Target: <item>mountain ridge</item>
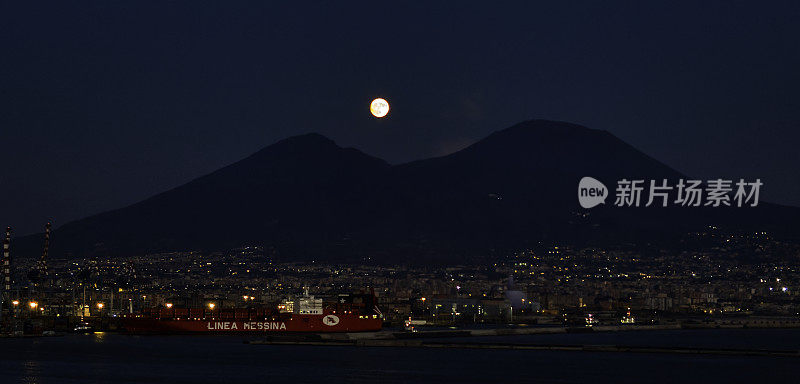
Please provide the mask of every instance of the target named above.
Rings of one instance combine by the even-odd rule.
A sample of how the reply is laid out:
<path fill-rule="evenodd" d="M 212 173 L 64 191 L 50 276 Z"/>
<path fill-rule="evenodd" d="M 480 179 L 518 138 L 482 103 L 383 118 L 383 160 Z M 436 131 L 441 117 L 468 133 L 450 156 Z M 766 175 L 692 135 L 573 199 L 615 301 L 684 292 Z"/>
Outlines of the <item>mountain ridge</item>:
<path fill-rule="evenodd" d="M 142 254 L 162 251 L 194 249 L 224 249 L 246 244 L 261 244 L 276 248 L 289 258 L 345 259 L 367 254 L 391 258 L 413 258 L 423 254 L 456 254 L 522 247 L 544 241 L 585 243 L 668 237 L 720 220 L 744 227 L 752 212 L 734 210 L 651 208 L 611 208 L 608 203 L 588 211 L 579 208 L 575 196 L 578 180 L 585 175 L 607 182 L 623 178 L 676 179 L 686 176 L 633 147 L 608 132 L 574 124 L 544 120 L 529 120 L 493 133 L 467 147 L 448 155 L 393 165 L 353 148 L 342 148 L 329 138 L 313 133 L 289 137 L 272 144 L 239 161 L 131 205 L 67 223 L 53 231 L 54 254 L 69 256 Z M 786 222 L 788 215 L 779 213 L 780 209 L 766 203 L 759 220 Z M 21 238 L 19 243 L 32 242 L 37 235 Z"/>

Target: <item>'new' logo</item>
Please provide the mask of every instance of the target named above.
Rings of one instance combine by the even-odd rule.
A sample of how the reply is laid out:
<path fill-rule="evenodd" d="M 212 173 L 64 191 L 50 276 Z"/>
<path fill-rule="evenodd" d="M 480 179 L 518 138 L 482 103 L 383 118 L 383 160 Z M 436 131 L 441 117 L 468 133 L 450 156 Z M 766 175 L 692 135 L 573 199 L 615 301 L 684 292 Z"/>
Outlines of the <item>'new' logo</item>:
<path fill-rule="evenodd" d="M 584 177 L 579 181 L 578 192 L 578 200 L 581 206 L 586 209 L 594 207 L 600 204 L 604 204 L 608 195 L 608 191 L 605 185 L 599 181 L 591 177 Z"/>

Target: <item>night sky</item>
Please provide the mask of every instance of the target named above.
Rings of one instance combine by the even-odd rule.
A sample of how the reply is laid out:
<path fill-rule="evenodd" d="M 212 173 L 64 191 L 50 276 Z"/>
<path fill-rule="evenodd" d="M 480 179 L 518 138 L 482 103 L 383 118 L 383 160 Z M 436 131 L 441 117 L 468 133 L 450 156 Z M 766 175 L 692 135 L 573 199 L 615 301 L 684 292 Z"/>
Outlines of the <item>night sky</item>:
<path fill-rule="evenodd" d="M 762 178 L 762 200 L 800 206 L 800 7 L 797 2 L 629 2 L 465 3 L 399 5 L 395 2 L 355 3 L 338 1 L 299 5 L 236 1 L 204 6 L 196 2 L 6 2 L 0 5 L 0 153 L 4 165 L 0 178 L 0 225 L 13 225 L 18 235 L 42 230 L 49 217 L 56 227 L 77 218 L 134 203 L 236 161 L 282 138 L 314 131 L 394 163 L 451 153 L 493 132 L 530 118 L 562 120 L 608 131 L 680 171 L 696 177 Z M 392 109 L 387 119 L 377 120 L 368 113 L 369 101 L 378 96 L 388 99 Z"/>

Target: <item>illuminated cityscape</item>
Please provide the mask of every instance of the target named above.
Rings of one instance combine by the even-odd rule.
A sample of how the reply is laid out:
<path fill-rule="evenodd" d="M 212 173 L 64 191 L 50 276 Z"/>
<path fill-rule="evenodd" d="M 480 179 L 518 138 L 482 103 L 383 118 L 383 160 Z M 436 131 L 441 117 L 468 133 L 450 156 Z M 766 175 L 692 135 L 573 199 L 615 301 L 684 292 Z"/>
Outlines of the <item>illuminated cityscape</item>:
<path fill-rule="evenodd" d="M 511 254 L 500 260 L 474 265 L 429 266 L 361 264 L 329 264 L 314 262 L 283 262 L 262 247 L 243 247 L 221 253 L 181 252 L 103 259 L 50 260 L 46 278 L 29 279 L 41 262 L 29 260 L 14 267 L 12 291 L 14 314 L 32 326 L 52 322 L 66 330 L 80 317 L 100 322 L 96 326 L 115 328 L 114 317 L 152 307 L 243 307 L 276 303 L 307 288 L 316 295 L 334 297 L 339 293 L 373 289 L 388 323 L 399 327 L 407 317 L 439 325 L 492 324 L 546 324 L 581 325 L 589 313 L 602 325 L 618 325 L 629 312 L 638 325 L 674 325 L 702 323 L 707 325 L 796 326 L 800 320 L 800 302 L 797 294 L 800 271 L 791 259 L 776 262 L 774 255 L 798 255 L 800 245 L 773 240 L 765 232 L 748 235 L 726 235 L 710 228 L 708 232 L 687 235 L 687 239 L 702 239 L 702 248 L 677 252 L 664 249 L 603 249 L 548 245 Z M 508 291 L 519 291 L 521 296 L 508 295 Z"/>

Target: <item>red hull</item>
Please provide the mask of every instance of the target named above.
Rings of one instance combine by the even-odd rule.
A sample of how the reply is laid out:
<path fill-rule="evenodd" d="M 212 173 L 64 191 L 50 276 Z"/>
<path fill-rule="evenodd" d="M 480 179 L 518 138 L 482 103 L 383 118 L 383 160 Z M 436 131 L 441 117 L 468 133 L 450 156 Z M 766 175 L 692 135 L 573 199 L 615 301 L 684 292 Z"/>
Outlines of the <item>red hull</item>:
<path fill-rule="evenodd" d="M 382 318 L 373 315 L 363 316 L 352 314 L 342 314 L 326 313 L 322 315 L 292 314 L 255 320 L 211 319 L 160 319 L 149 317 L 125 317 L 121 319 L 122 325 L 128 332 L 137 333 L 260 333 L 309 332 L 314 333 L 379 331 L 382 327 Z"/>

